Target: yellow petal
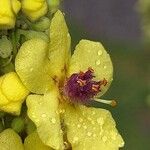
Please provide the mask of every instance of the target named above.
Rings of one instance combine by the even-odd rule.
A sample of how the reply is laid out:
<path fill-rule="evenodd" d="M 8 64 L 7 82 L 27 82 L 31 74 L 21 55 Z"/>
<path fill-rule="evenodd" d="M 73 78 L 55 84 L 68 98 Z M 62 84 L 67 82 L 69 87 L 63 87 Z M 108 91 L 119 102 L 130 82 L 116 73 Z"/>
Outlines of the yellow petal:
<path fill-rule="evenodd" d="M 20 2 L 16 0 L 10 1 L 12 0 L 0 0 L 0 29 L 10 29 L 14 27 L 15 26 L 15 22 L 16 20 L 14 12 L 17 14 L 19 12 L 20 8 Z"/>
<path fill-rule="evenodd" d="M 23 83 L 31 92 L 39 94 L 44 94 L 47 90 L 52 88 L 53 86 L 53 81 L 50 76 L 51 76 L 51 66 L 50 62 L 48 58 L 48 44 L 44 41 L 41 39 L 31 39 L 23 44 L 20 49 L 16 57 L 15 65 L 16 71 L 18 74 Z"/>
<path fill-rule="evenodd" d="M 108 111 L 104 109 L 88 108 L 84 106 L 67 106 L 64 115 L 64 121 L 66 126 L 67 132 L 68 141 L 71 143 L 72 147 L 73 150 L 88 150 L 89 148 L 92 150 L 117 150 L 124 145 L 123 139 L 122 138 L 117 131 L 115 122 L 112 117 L 109 111 Z"/>
<path fill-rule="evenodd" d="M 28 111 L 28 115 L 30 119 L 34 122 L 37 127 L 37 131 L 40 138 L 44 144 L 49 146 L 57 150 L 62 150 L 63 148 L 63 137 L 61 131 L 60 118 L 58 113 L 57 113 L 59 101 L 58 103 L 58 91 L 55 90 L 48 93 L 43 96 L 37 95 L 32 95 L 28 96 L 26 101 L 27 103 Z"/>
<path fill-rule="evenodd" d="M 2 85 L 1 83 L 1 88 L 2 92 L 8 100 L 12 102 L 23 101 L 25 98 L 29 93 L 29 91 L 27 89 L 22 83 L 18 76 L 15 72 L 11 72 L 6 74 L 5 73 L 3 80 Z"/>
<path fill-rule="evenodd" d="M 11 0 L 12 4 L 12 8 L 16 15 L 18 13 L 21 7 L 21 3 L 17 0 Z"/>
<path fill-rule="evenodd" d="M 111 60 L 109 55 L 104 48 L 101 43 L 87 40 L 81 40 L 78 45 L 77 45 L 73 55 L 70 61 L 69 71 L 68 72 L 68 76 L 72 75 L 74 73 L 79 73 L 79 71 L 88 71 L 86 70 L 90 67 L 94 70 L 95 80 L 97 81 L 102 80 L 105 78 L 108 82 L 108 84 L 107 85 L 102 87 L 101 91 L 99 94 L 99 96 L 103 95 L 107 90 L 109 87 L 112 80 L 113 72 L 113 68 Z"/>
<path fill-rule="evenodd" d="M 10 102 L 6 105 L 4 105 L 0 107 L 0 111 L 1 110 L 5 112 L 10 113 L 14 115 L 20 115 L 22 104 L 22 102 Z"/>
<path fill-rule="evenodd" d="M 47 12 L 48 8 L 46 0 L 22 0 L 22 10 L 25 15 L 32 21 L 34 21 L 45 15 Z"/>
<path fill-rule="evenodd" d="M 51 22 L 50 29 L 50 39 L 49 54 L 49 58 L 51 62 L 51 76 L 53 77 L 57 77 L 58 79 L 62 78 L 62 77 L 64 74 L 68 64 L 68 60 L 70 57 L 70 44 L 71 40 L 70 35 L 69 35 L 67 26 L 65 21 L 64 16 L 61 11 L 57 11 L 54 16 Z"/>
<path fill-rule="evenodd" d="M 0 77 L 0 106 L 2 106 L 8 104 L 10 102 L 8 100 L 2 92 L 1 87 L 1 85 L 3 81 L 4 77 L 2 77 L 4 76 Z"/>
<path fill-rule="evenodd" d="M 18 134 L 11 129 L 7 129 L 5 130 L 1 133 L 0 134 L 0 149 L 3 150 L 24 150 L 23 146 L 22 141 Z"/>
<path fill-rule="evenodd" d="M 24 149 L 27 150 L 34 150 L 32 149 L 39 150 L 53 150 L 51 148 L 43 144 L 37 133 L 38 132 L 34 132 L 28 136 L 27 137 L 25 140 L 24 145 Z"/>

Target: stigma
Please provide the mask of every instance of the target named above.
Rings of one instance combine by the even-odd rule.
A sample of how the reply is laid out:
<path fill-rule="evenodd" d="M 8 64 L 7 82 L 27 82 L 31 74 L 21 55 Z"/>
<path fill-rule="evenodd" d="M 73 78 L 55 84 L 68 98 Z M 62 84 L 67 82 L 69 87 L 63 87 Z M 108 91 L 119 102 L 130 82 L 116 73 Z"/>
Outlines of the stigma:
<path fill-rule="evenodd" d="M 87 71 L 84 72 L 80 71 L 79 73 L 75 73 L 70 76 L 66 81 L 64 85 L 64 89 L 63 90 L 64 94 L 71 102 L 76 103 L 80 103 L 85 104 L 92 100 L 101 90 L 102 86 L 106 86 L 107 84 L 107 80 L 104 78 L 103 80 L 97 81 L 94 80 L 94 70 L 92 68 L 88 68 Z"/>

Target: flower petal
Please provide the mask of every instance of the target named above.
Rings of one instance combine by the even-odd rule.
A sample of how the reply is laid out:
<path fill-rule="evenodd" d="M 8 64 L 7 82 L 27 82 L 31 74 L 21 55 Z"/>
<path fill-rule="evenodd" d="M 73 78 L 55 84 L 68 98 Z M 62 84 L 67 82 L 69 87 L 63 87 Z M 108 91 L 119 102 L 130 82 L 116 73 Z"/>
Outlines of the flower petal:
<path fill-rule="evenodd" d="M 0 77 L 0 106 L 2 106 L 8 104 L 10 102 L 8 100 L 2 92 L 1 87 L 1 85 L 3 81 L 4 77 L 2 77 L 4 76 Z"/>
<path fill-rule="evenodd" d="M 39 135 L 40 138 L 44 144 L 49 146 L 57 150 L 59 149 L 59 150 L 63 149 L 63 139 L 61 131 L 60 118 L 58 113 L 57 113 L 59 101 L 58 103 L 58 91 L 54 90 L 49 93 L 45 94 L 44 96 L 36 95 L 31 95 L 27 97 L 27 101 L 28 113 L 29 118 L 34 122 L 37 127 L 37 131 Z"/>
<path fill-rule="evenodd" d="M 17 72 L 19 76 L 24 84 L 31 92 L 39 94 L 44 94 L 47 90 L 52 88 L 53 86 L 53 81 L 50 76 L 51 74 L 51 66 L 50 62 L 48 58 L 48 44 L 44 41 L 41 39 L 31 39 L 23 44 L 20 49 L 16 57 L 15 66 Z"/>
<path fill-rule="evenodd" d="M 22 10 L 25 15 L 32 21 L 34 21 L 45 15 L 47 13 L 48 7 L 46 1 L 47 0 L 37 0 L 39 1 L 35 0 L 22 0 L 21 5 L 22 3 Z"/>
<path fill-rule="evenodd" d="M 29 92 L 22 83 L 21 81 L 15 72 L 11 72 L 4 75 L 5 76 L 0 77 L 0 110 L 5 111 L 3 112 L 11 113 L 15 115 L 19 115 L 20 113 L 22 104 L 24 100 L 29 93 Z"/>
<path fill-rule="evenodd" d="M 70 57 L 70 52 L 71 54 L 70 47 L 71 39 L 69 33 L 68 34 L 68 29 L 65 21 L 64 16 L 61 11 L 57 11 L 54 16 L 51 22 L 50 29 L 50 39 L 49 54 L 49 58 L 51 62 L 51 76 L 54 77 L 56 76 L 59 80 L 65 72 L 65 68 L 66 68 L 68 64 L 68 60 Z"/>
<path fill-rule="evenodd" d="M 6 105 L 4 105 L 0 107 L 0 111 L 1 110 L 5 112 L 10 113 L 14 115 L 20 115 L 22 104 L 22 102 L 10 102 Z"/>
<path fill-rule="evenodd" d="M 0 149 L 3 150 L 24 150 L 23 145 L 21 139 L 18 134 L 11 129 L 7 129 L 5 130 L 1 133 L 0 134 Z"/>
<path fill-rule="evenodd" d="M 86 150 L 90 148 L 92 150 L 117 150 L 124 145 L 123 139 L 122 138 L 115 127 L 116 125 L 109 111 L 102 109 L 89 108 L 84 106 L 73 106 L 69 105 L 71 106 L 67 106 L 64 115 L 64 121 L 66 125 L 67 132 L 67 136 L 68 140 L 71 144 L 73 150 Z"/>
<path fill-rule="evenodd" d="M 51 148 L 43 144 L 37 133 L 38 132 L 34 132 L 28 136 L 27 137 L 25 140 L 24 145 L 24 149 L 27 150 L 33 150 L 33 148 L 36 150 L 53 150 Z"/>
<path fill-rule="evenodd" d="M 81 40 L 78 45 L 77 45 L 73 55 L 70 61 L 69 71 L 68 72 L 68 76 L 70 76 L 74 73 L 80 73 L 78 72 L 83 71 L 85 72 L 90 67 L 94 70 L 95 80 L 97 81 L 102 80 L 105 78 L 108 82 L 108 84 L 107 85 L 102 87 L 101 91 L 99 94 L 99 96 L 103 95 L 107 90 L 112 80 L 113 72 L 113 68 L 111 60 L 109 55 L 104 48 L 101 43 L 87 40 Z"/>
<path fill-rule="evenodd" d="M 8 100 L 14 102 L 19 101 L 23 101 L 25 98 L 29 93 L 29 92 L 26 88 L 22 83 L 18 76 L 15 72 L 9 72 L 11 73 L 6 73 L 8 74 L 4 75 L 3 83 L 2 81 L 1 88 L 2 92 L 6 97 Z"/>

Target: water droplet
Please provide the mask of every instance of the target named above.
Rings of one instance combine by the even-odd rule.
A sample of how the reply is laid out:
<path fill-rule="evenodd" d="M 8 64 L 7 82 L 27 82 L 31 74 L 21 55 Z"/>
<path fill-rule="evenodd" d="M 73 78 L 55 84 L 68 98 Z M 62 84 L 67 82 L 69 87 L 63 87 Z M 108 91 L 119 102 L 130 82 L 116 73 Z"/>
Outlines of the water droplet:
<path fill-rule="evenodd" d="M 96 114 L 95 111 L 92 111 L 92 115 L 95 115 Z"/>
<path fill-rule="evenodd" d="M 77 138 L 79 137 L 74 137 L 73 139 L 73 143 L 77 143 L 79 139 Z"/>
<path fill-rule="evenodd" d="M 100 63 L 100 60 L 97 60 L 96 63 L 96 65 L 100 65 L 101 61 Z"/>
<path fill-rule="evenodd" d="M 89 132 L 86 134 L 90 137 L 92 134 L 93 133 Z"/>
<path fill-rule="evenodd" d="M 79 124 L 76 126 L 79 128 L 82 126 Z"/>
<path fill-rule="evenodd" d="M 102 137 L 103 142 L 106 142 L 107 141 L 107 137 L 105 136 Z"/>
<path fill-rule="evenodd" d="M 87 127 L 85 124 L 83 127 L 86 131 Z"/>
<path fill-rule="evenodd" d="M 105 64 L 103 68 L 106 69 L 107 67 Z"/>
<path fill-rule="evenodd" d="M 30 68 L 30 72 L 34 71 L 33 70 L 33 68 Z"/>
<path fill-rule="evenodd" d="M 102 56 L 102 51 L 100 49 L 98 52 L 99 57 L 101 54 Z"/>
<path fill-rule="evenodd" d="M 114 140 L 116 140 L 117 133 L 116 133 L 112 131 L 110 134 L 111 134 L 111 138 Z"/>
<path fill-rule="evenodd" d="M 40 105 L 43 103 L 41 101 L 37 103 Z"/>
<path fill-rule="evenodd" d="M 67 37 L 70 37 L 70 34 L 68 32 Z"/>
<path fill-rule="evenodd" d="M 57 109 L 56 112 L 57 116 L 59 113 L 59 111 Z"/>
<path fill-rule="evenodd" d="M 52 118 L 51 121 L 54 125 L 56 123 L 56 119 L 54 118 Z"/>
<path fill-rule="evenodd" d="M 60 114 L 64 114 L 65 113 L 65 109 L 60 109 L 59 112 Z"/>
<path fill-rule="evenodd" d="M 83 122 L 83 119 L 81 118 L 79 118 L 79 122 Z"/>
<path fill-rule="evenodd" d="M 103 117 L 102 119 L 101 117 L 97 119 L 97 123 L 101 125 L 105 124 L 104 123 Z"/>
<path fill-rule="evenodd" d="M 88 117 L 87 119 L 90 121 L 92 121 L 92 118 Z"/>
<path fill-rule="evenodd" d="M 64 141 L 64 149 L 69 149 L 70 146 L 68 142 Z"/>
<path fill-rule="evenodd" d="M 45 118 L 46 116 L 46 114 L 42 114 L 42 117 Z"/>
<path fill-rule="evenodd" d="M 91 122 L 93 126 L 95 124 L 96 123 L 92 120 Z"/>

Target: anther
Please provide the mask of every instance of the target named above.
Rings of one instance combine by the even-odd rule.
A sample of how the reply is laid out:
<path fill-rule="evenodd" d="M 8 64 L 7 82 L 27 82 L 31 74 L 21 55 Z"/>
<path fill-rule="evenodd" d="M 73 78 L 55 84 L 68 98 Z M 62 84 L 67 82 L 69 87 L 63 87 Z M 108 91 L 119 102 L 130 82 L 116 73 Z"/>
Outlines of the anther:
<path fill-rule="evenodd" d="M 94 98 L 95 101 L 106 104 L 111 105 L 113 107 L 115 107 L 117 104 L 118 103 L 114 100 L 106 100 L 102 99 Z"/>
<path fill-rule="evenodd" d="M 86 85 L 86 81 L 81 79 L 79 79 L 78 78 L 77 83 L 79 83 L 80 86 L 82 86 Z"/>
<path fill-rule="evenodd" d="M 94 70 L 90 67 L 87 69 L 92 72 L 90 73 L 94 73 Z"/>
<path fill-rule="evenodd" d="M 94 84 L 92 86 L 92 90 L 97 92 L 98 90 L 99 92 L 99 87 L 101 86 Z"/>

